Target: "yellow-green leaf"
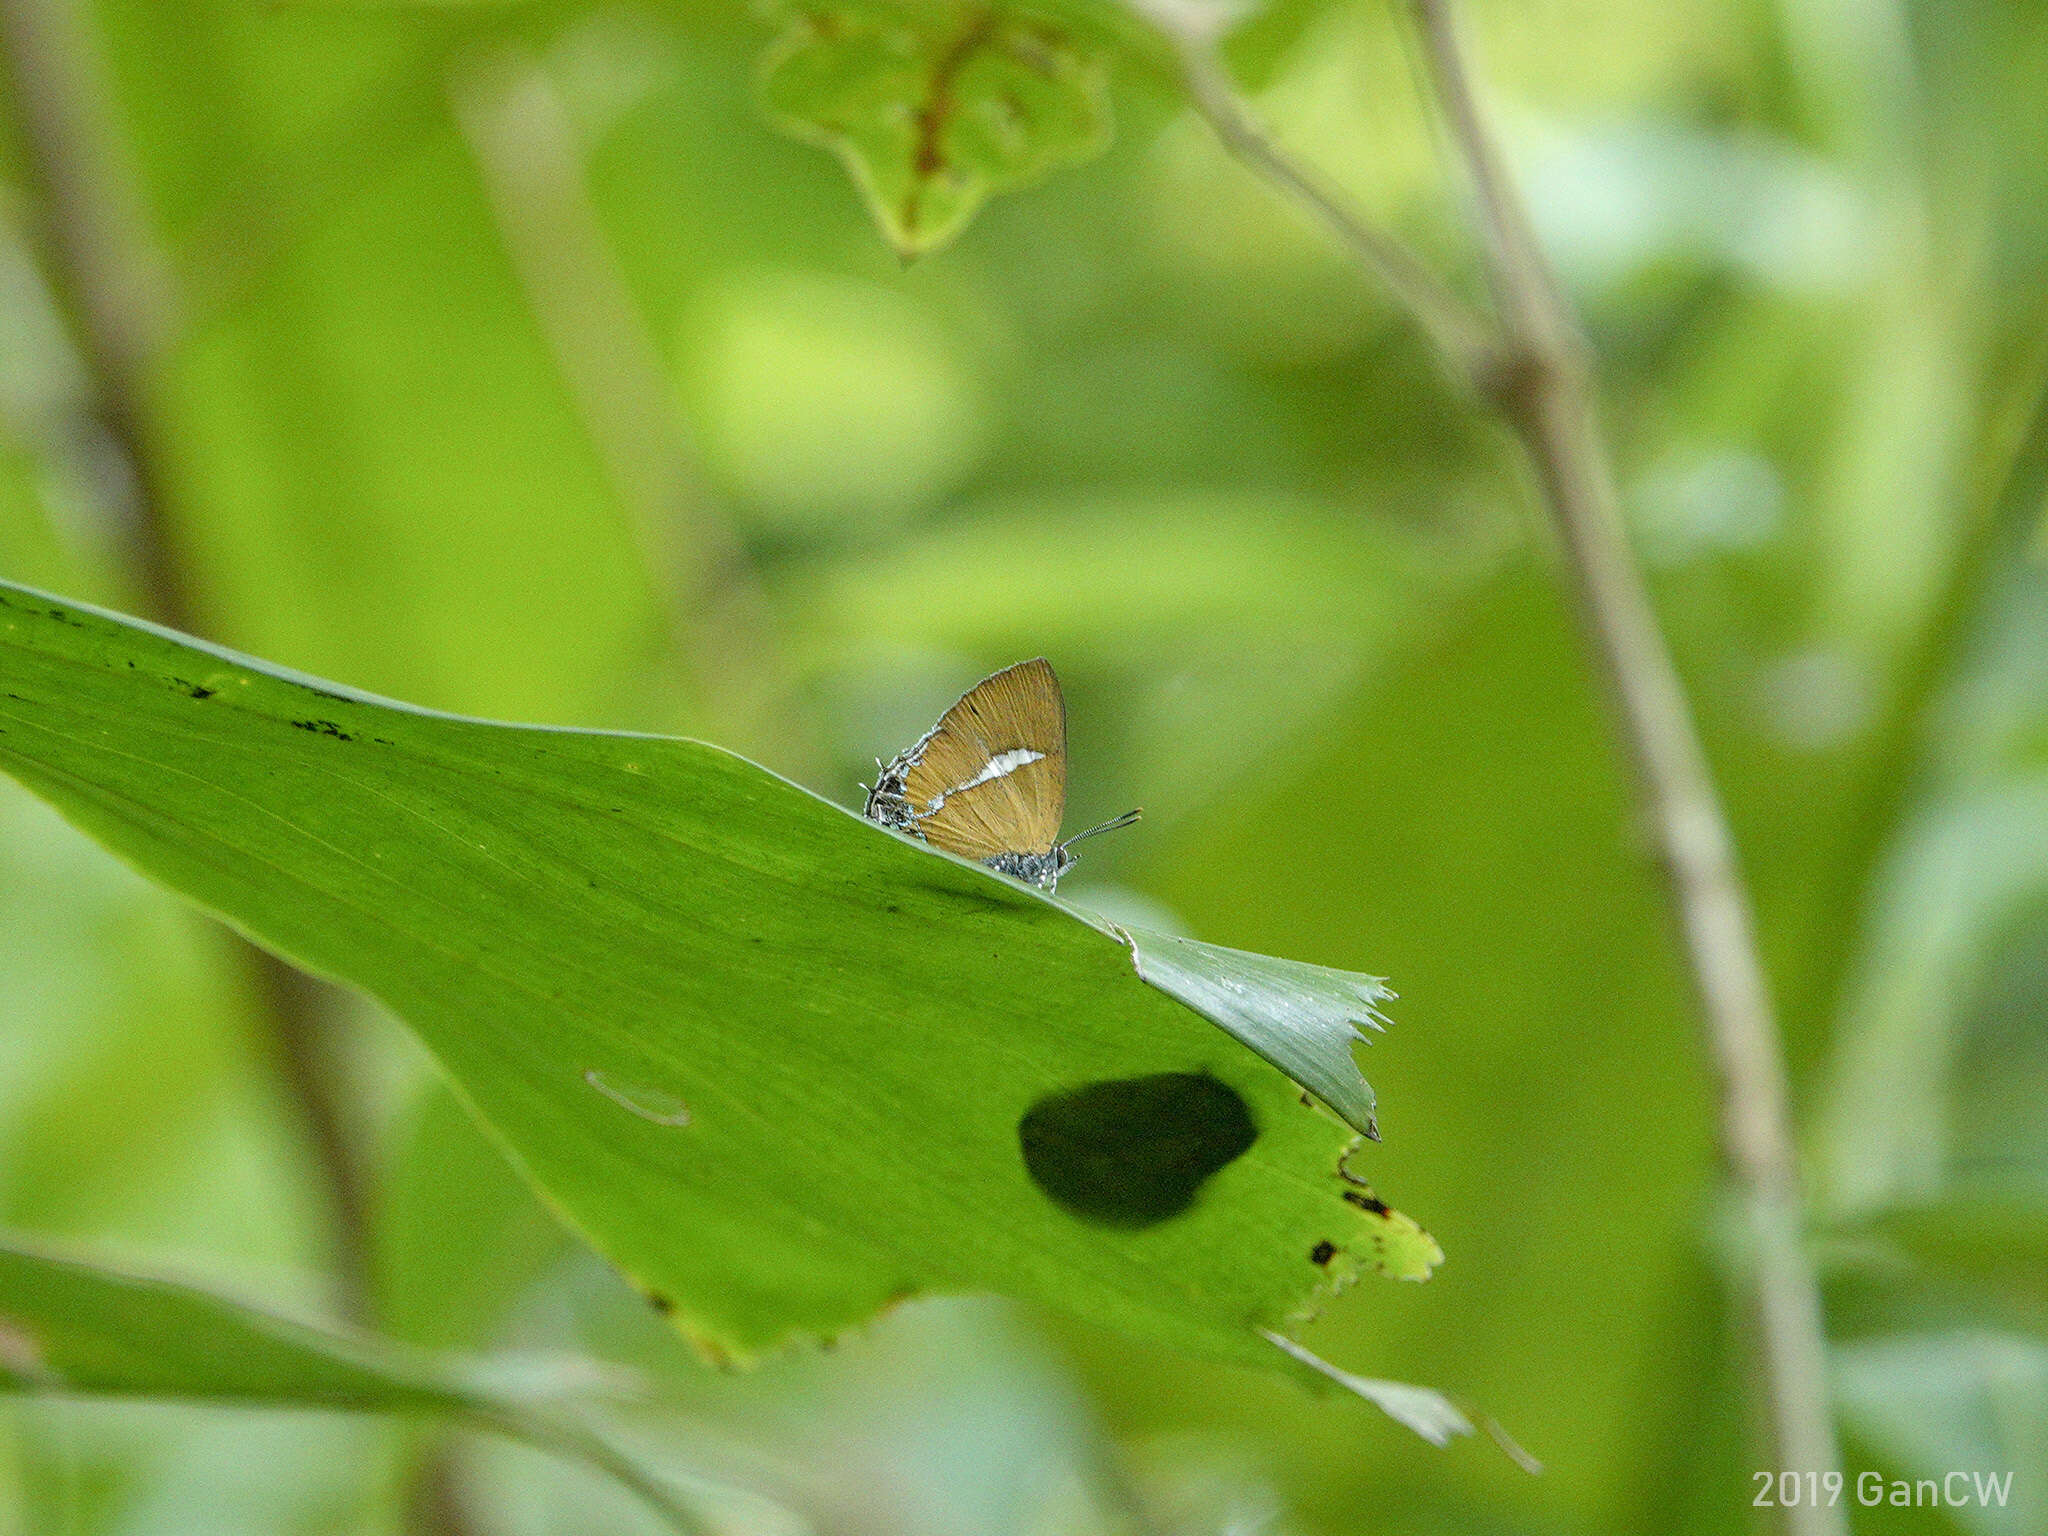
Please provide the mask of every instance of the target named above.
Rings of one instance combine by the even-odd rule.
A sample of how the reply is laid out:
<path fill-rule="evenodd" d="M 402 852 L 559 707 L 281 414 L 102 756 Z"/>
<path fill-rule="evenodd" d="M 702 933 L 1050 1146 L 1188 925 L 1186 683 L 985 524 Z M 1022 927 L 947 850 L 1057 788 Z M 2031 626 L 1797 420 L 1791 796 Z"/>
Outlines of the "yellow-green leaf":
<path fill-rule="evenodd" d="M 1036 181 L 1060 166 L 1091 158 L 1107 144 L 1110 128 L 1104 63 L 1060 23 L 999 5 L 844 0 L 788 7 L 784 30 L 764 62 L 760 93 L 770 115 L 789 131 L 830 148 L 844 160 L 888 240 L 908 260 L 951 242 L 989 196 Z"/>

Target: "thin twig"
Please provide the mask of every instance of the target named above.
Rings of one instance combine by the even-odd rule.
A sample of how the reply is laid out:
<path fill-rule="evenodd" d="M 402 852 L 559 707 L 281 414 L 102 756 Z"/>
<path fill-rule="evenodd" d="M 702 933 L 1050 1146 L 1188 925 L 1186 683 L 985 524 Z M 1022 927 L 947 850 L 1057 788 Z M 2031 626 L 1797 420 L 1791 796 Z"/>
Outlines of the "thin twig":
<path fill-rule="evenodd" d="M 76 0 L 0 0 L 0 50 L 4 50 L 8 97 L 27 156 L 26 171 L 39 201 L 37 230 L 54 287 L 71 312 L 73 340 L 92 386 L 95 435 L 126 461 L 96 477 L 95 489 L 131 535 L 132 575 L 155 612 L 169 623 L 191 611 L 183 575 L 162 557 L 170 545 L 158 523 L 163 506 L 138 479 L 145 467 L 125 450 L 141 436 L 143 405 L 154 360 L 177 321 L 170 268 L 150 234 L 125 143 L 107 111 L 108 89 L 95 38 Z"/>
<path fill-rule="evenodd" d="M 1286 152 L 1256 120 L 1222 68 L 1212 44 L 1200 36 L 1168 31 L 1182 63 L 1183 79 L 1192 104 L 1231 154 L 1317 218 L 1342 242 L 1348 253 L 1395 297 L 1430 341 L 1453 380 L 1463 385 L 1490 355 L 1491 326 L 1447 287 L 1406 246 L 1366 218 L 1309 167 Z"/>
<path fill-rule="evenodd" d="M 328 1248 L 338 1311 L 347 1322 L 368 1323 L 374 1307 L 369 1235 L 371 1216 L 364 1152 L 346 1110 L 343 1063 L 337 1060 L 334 1023 L 341 996 L 334 988 L 238 935 L 232 942 L 252 995 L 252 1004 L 271 1069 L 287 1104 L 295 1114 L 322 1179 L 328 1210 Z"/>
<path fill-rule="evenodd" d="M 0 56 L 39 208 L 51 284 L 66 304 L 103 438 L 120 457 L 119 471 L 101 489 L 127 518 L 127 545 L 142 606 L 167 625 L 189 631 L 203 629 L 169 519 L 170 497 L 152 400 L 158 363 L 181 315 L 170 267 L 153 235 L 123 136 L 117 129 L 99 43 L 78 0 L 0 0 Z M 348 1129 L 325 1045 L 327 1014 L 322 986 L 238 937 L 234 952 L 257 1023 L 267 1039 L 280 1090 L 299 1121 L 323 1178 L 328 1203 L 328 1238 L 338 1298 L 345 1312 L 359 1316 L 368 1293 L 360 1159 Z"/>
<path fill-rule="evenodd" d="M 1747 1221 L 1745 1259 L 1759 1314 L 1759 1341 L 1779 1468 L 1819 1476 L 1840 1470 L 1828 1390 L 1823 1315 L 1807 1244 L 1782 1045 L 1732 838 L 1685 693 L 1625 534 L 1576 325 L 1531 231 L 1528 216 L 1474 92 L 1447 0 L 1412 0 L 1451 139 L 1468 172 L 1490 251 L 1490 275 L 1509 345 L 1509 365 L 1483 384 L 1527 451 L 1564 547 L 1583 623 L 1599 658 L 1671 890 L 1719 1084 L 1722 1152 Z M 1800 1536 L 1833 1536 L 1848 1529 L 1840 1509 L 1810 1500 L 1787 1508 L 1788 1527 Z"/>

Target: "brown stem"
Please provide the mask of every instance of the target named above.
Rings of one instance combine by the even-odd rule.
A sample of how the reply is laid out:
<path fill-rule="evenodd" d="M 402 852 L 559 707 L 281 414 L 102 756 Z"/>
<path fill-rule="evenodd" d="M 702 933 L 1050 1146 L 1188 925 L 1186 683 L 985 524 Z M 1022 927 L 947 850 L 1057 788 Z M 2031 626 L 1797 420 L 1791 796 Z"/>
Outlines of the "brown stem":
<path fill-rule="evenodd" d="M 1576 325 L 1531 231 L 1528 216 L 1472 87 L 1447 0 L 1414 0 L 1415 13 L 1451 140 L 1469 175 L 1489 249 L 1489 273 L 1507 342 L 1504 367 L 1480 380 L 1525 447 L 1563 546 L 1581 617 L 1602 668 L 1670 888 L 1718 1079 L 1722 1152 L 1747 1226 L 1744 1260 L 1755 1294 L 1762 1366 L 1780 1469 L 1825 1476 L 1840 1468 L 1828 1391 L 1823 1313 L 1806 1240 L 1782 1046 L 1734 844 L 1685 693 L 1627 539 Z M 1788 1528 L 1800 1536 L 1838 1536 L 1848 1528 L 1840 1509 L 1810 1500 L 1787 1509 Z"/>
<path fill-rule="evenodd" d="M 124 140 L 114 116 L 99 43 L 78 0 L 0 0 L 0 64 L 38 203 L 45 260 L 68 313 L 101 433 L 121 462 L 102 489 L 127 517 L 128 549 L 141 605 L 160 621 L 188 632 L 204 628 L 168 517 L 171 498 L 151 402 L 157 366 L 180 315 L 171 270 L 154 237 Z M 280 1090 L 301 1126 L 324 1180 L 333 1273 L 343 1310 L 360 1318 L 368 1293 L 361 1168 L 326 1049 L 326 989 L 252 944 L 235 939 L 235 956 L 255 1018 L 268 1043 Z"/>
<path fill-rule="evenodd" d="M 93 389 L 94 427 L 120 452 L 139 440 L 148 372 L 175 322 L 170 271 L 149 232 L 124 142 L 105 107 L 108 96 L 95 39 L 75 0 L 0 0 L 0 43 L 18 135 L 27 153 L 26 170 L 39 200 L 39 229 L 45 262 L 73 317 L 72 336 Z M 129 453 L 114 474 L 102 474 L 97 488 L 132 531 L 133 574 L 150 606 L 169 624 L 189 615 L 192 605 L 182 575 L 166 557 L 159 502 L 140 481 L 142 461 Z"/>
<path fill-rule="evenodd" d="M 424 1432 L 432 1437 L 404 1490 L 402 1509 L 403 1529 L 412 1536 L 468 1536 L 472 1529 L 459 1488 L 450 1426 L 437 1426 Z"/>
<path fill-rule="evenodd" d="M 370 1214 L 363 1151 L 340 1090 L 344 1065 L 336 1059 L 335 1010 L 342 1000 L 337 990 L 246 939 L 235 946 L 252 994 L 255 1014 L 281 1094 L 296 1117 L 325 1185 L 331 1267 L 339 1313 L 351 1322 L 366 1323 L 373 1313 L 373 1285 L 369 1262 Z"/>

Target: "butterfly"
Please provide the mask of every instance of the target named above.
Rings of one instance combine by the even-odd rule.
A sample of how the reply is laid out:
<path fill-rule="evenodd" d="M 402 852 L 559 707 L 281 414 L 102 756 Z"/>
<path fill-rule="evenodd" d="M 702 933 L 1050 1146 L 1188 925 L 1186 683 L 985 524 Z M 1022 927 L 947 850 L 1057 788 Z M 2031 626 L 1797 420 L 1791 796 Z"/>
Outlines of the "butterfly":
<path fill-rule="evenodd" d="M 1063 842 L 1058 841 L 1066 793 L 1066 720 L 1064 698 L 1051 665 L 1042 658 L 1019 663 L 993 674 L 965 693 L 923 737 L 883 766 L 863 810 L 870 819 L 1049 891 L 1076 859 L 1069 850 L 1074 842 L 1135 822 L 1141 813 L 1135 809 Z"/>

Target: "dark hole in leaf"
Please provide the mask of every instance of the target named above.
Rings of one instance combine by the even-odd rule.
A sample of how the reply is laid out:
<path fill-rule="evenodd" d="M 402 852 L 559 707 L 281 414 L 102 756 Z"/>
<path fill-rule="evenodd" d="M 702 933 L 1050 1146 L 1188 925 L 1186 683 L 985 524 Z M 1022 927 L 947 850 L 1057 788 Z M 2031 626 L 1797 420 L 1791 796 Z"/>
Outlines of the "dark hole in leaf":
<path fill-rule="evenodd" d="M 1250 1149 L 1258 1134 L 1247 1104 L 1235 1091 L 1207 1074 L 1168 1073 L 1130 1079 L 1103 1081 L 1039 1100 L 1019 1122 L 1019 1139 L 1027 1172 L 1052 1200 L 1078 1217 L 1112 1226 L 1145 1228 L 1189 1210 L 1205 1180 Z"/>

